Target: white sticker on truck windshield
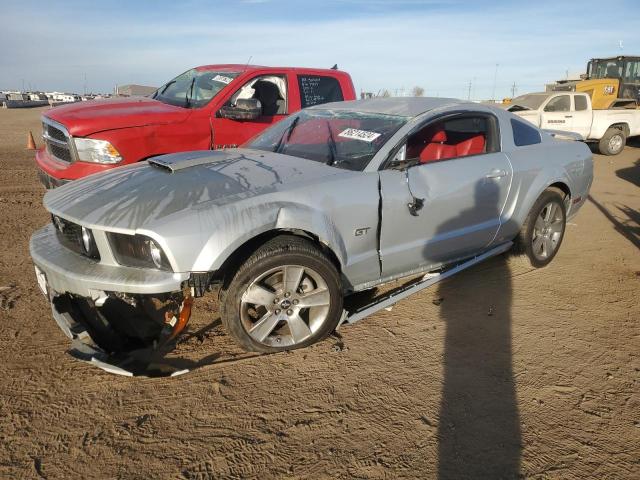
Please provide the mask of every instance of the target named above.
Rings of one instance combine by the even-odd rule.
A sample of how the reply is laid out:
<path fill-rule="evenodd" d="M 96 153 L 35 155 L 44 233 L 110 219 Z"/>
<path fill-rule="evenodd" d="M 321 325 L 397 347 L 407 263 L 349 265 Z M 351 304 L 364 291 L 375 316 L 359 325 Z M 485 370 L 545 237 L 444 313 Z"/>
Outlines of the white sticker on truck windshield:
<path fill-rule="evenodd" d="M 229 84 L 233 80 L 232 78 L 217 74 L 212 80 L 214 81 L 218 81 L 225 84 Z"/>
<path fill-rule="evenodd" d="M 367 142 L 371 142 L 378 138 L 381 134 L 379 133 L 362 130 L 352 128 L 348 128 L 340 133 L 338 136 Z"/>

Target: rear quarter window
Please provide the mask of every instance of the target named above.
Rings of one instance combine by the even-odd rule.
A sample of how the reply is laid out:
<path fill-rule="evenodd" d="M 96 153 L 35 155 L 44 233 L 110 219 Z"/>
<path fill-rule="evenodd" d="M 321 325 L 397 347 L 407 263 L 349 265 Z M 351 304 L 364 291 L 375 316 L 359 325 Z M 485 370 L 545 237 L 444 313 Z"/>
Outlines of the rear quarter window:
<path fill-rule="evenodd" d="M 301 107 L 304 108 L 316 105 L 344 100 L 343 94 L 339 83 L 336 78 L 316 75 L 298 75 L 298 80 L 301 102 Z"/>
<path fill-rule="evenodd" d="M 576 95 L 575 97 L 574 95 L 575 109 L 577 111 L 582 111 L 587 110 L 588 105 L 587 104 L 587 100 L 585 96 L 580 95 Z"/>
<path fill-rule="evenodd" d="M 541 139 L 540 132 L 532 126 L 522 121 L 511 119 L 511 123 L 515 146 L 526 146 L 541 143 Z"/>

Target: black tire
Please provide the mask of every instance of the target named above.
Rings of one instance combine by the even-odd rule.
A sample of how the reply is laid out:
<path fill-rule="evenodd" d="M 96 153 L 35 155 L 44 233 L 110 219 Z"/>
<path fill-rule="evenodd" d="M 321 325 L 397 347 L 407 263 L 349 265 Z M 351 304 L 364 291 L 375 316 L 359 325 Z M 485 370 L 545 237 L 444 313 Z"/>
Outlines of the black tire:
<path fill-rule="evenodd" d="M 599 150 L 602 155 L 617 155 L 623 150 L 626 144 L 626 134 L 624 130 L 618 128 L 610 127 L 599 141 Z"/>
<path fill-rule="evenodd" d="M 310 241 L 304 238 L 288 235 L 283 235 L 268 241 L 255 251 L 224 284 L 220 291 L 220 311 L 222 322 L 227 331 L 240 346 L 247 351 L 264 352 L 272 352 L 302 348 L 312 344 L 328 336 L 337 326 L 343 310 L 343 299 L 340 275 L 333 262 Z M 289 302 L 302 302 L 306 282 L 310 285 L 311 292 L 328 293 L 329 302 L 328 306 L 305 308 L 290 306 L 282 306 L 286 300 L 282 283 L 269 285 L 264 283 L 278 277 L 279 271 L 274 272 L 271 277 L 260 279 L 264 275 L 268 275 L 270 271 L 286 268 L 303 268 L 296 292 L 288 297 Z M 247 308 L 248 303 L 243 295 L 248 294 L 248 289 L 256 284 L 267 289 L 278 303 L 269 310 L 262 305 L 271 305 L 271 301 L 266 301 Z M 275 329 L 263 341 L 259 341 L 249 333 L 249 329 L 255 328 L 259 320 L 269 315 L 283 318 Z M 303 319 L 311 335 L 298 343 L 288 321 Z M 327 315 L 315 315 L 316 309 Z M 255 314 L 255 323 L 251 323 L 253 314 Z M 290 319 L 289 312 L 296 310 Z M 286 274 L 282 273 L 283 283 Z"/>
<path fill-rule="evenodd" d="M 534 268 L 541 268 L 549 264 L 558 252 L 562 242 L 566 228 L 566 208 L 564 202 L 564 193 L 555 188 L 550 188 L 545 190 L 535 202 L 524 223 L 515 241 L 517 250 L 528 257 L 529 261 Z M 535 225 L 539 218 L 546 210 L 550 204 L 556 205 L 560 228 L 559 233 L 554 230 L 541 232 L 540 225 Z M 541 241 L 545 244 L 541 246 L 548 249 L 545 254 L 539 250 Z M 549 243 L 548 238 L 553 248 L 548 247 Z M 556 225 L 554 213 L 554 226 Z M 549 228 L 546 224 L 544 228 Z"/>

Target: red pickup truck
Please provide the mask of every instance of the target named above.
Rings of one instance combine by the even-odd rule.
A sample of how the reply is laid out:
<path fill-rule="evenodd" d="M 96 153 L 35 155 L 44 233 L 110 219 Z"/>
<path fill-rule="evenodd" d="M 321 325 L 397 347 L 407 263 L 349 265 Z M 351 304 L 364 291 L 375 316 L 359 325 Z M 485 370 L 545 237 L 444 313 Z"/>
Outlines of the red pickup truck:
<path fill-rule="evenodd" d="M 355 99 L 355 91 L 350 77 L 347 73 L 331 69 L 283 68 L 227 64 L 202 66 L 191 69 L 163 85 L 150 97 L 136 97 L 77 103 L 54 108 L 42 116 L 44 146 L 35 153 L 41 182 L 48 188 L 53 188 L 69 181 L 125 164 L 133 163 L 157 155 L 184 151 L 236 147 L 266 128 L 302 108 L 322 103 Z"/>

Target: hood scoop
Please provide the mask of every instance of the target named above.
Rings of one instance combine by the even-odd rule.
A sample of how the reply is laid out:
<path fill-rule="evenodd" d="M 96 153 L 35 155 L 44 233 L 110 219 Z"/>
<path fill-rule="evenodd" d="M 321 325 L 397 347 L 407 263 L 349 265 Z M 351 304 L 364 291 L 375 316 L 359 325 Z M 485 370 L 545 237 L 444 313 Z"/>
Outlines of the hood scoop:
<path fill-rule="evenodd" d="M 200 165 L 208 164 L 230 159 L 232 156 L 231 152 L 215 151 L 198 151 L 164 155 L 148 159 L 149 164 L 156 167 L 167 170 L 172 173 L 184 169 Z"/>

